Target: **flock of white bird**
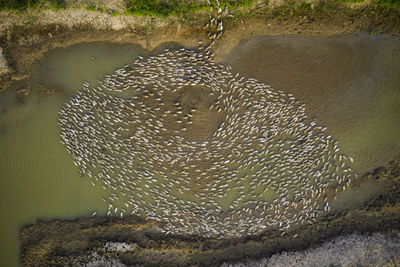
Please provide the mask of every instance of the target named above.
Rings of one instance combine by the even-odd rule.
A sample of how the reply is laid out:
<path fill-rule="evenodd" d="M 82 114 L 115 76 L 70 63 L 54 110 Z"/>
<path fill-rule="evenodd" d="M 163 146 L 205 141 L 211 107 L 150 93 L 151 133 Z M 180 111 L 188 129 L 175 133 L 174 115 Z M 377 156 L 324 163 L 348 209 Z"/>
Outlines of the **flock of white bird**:
<path fill-rule="evenodd" d="M 318 216 L 329 211 L 331 201 L 339 192 L 345 189 L 356 175 L 350 166 L 353 159 L 340 153 L 338 145 L 325 130 L 307 116 L 305 106 L 297 101 L 293 95 L 276 90 L 254 79 L 242 77 L 232 73 L 230 68 L 214 63 L 208 47 L 200 47 L 193 49 L 166 50 L 161 54 L 139 59 L 109 75 L 95 85 L 84 83 L 83 87 L 60 111 L 61 140 L 81 172 L 90 177 L 93 185 L 100 185 L 110 193 L 104 199 L 110 207 L 106 215 L 122 217 L 126 214 L 137 214 L 147 218 L 163 221 L 162 230 L 168 233 L 181 234 L 192 234 L 218 238 L 259 234 L 268 229 L 276 229 L 284 234 L 296 225 L 314 222 Z M 210 22 L 222 32 L 223 25 L 215 19 Z"/>

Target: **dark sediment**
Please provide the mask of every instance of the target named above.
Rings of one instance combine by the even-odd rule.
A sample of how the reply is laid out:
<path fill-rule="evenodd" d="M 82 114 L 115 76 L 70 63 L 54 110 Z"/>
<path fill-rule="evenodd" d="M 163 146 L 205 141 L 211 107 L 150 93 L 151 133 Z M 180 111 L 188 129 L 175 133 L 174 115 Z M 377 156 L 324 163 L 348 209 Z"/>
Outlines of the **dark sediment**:
<path fill-rule="evenodd" d="M 157 222 L 144 220 L 136 216 L 131 216 L 121 219 L 110 217 L 103 217 L 81 218 L 74 220 L 63 220 L 39 221 L 32 225 L 25 226 L 20 230 L 21 246 L 21 265 L 27 266 L 72 265 L 72 264 L 94 262 L 99 256 L 106 259 L 115 259 L 124 264 L 130 265 L 137 264 L 149 266 L 183 266 L 192 265 L 203 266 L 220 265 L 223 261 L 232 262 L 268 257 L 278 252 L 300 250 L 318 245 L 334 237 L 354 233 L 388 232 L 400 229 L 400 156 L 384 167 L 380 167 L 360 178 L 359 183 L 371 179 L 391 183 L 390 188 L 385 192 L 371 199 L 363 205 L 338 212 L 332 212 L 322 217 L 312 225 L 305 225 L 293 227 L 289 232 L 282 236 L 280 231 L 270 229 L 261 235 L 230 239 L 207 239 L 196 236 L 165 235 L 156 230 Z M 133 250 L 127 251 L 107 250 L 104 245 L 108 242 L 123 242 L 132 246 Z"/>

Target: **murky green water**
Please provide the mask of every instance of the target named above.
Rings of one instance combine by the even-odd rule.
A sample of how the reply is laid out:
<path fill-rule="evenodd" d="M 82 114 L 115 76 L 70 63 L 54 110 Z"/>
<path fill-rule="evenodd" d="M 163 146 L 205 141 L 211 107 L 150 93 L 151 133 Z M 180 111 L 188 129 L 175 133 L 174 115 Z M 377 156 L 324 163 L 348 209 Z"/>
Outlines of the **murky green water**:
<path fill-rule="evenodd" d="M 0 243 L 1 257 L 0 266 L 17 266 L 18 256 L 18 227 L 27 223 L 32 223 L 38 218 L 69 218 L 88 215 L 94 210 L 104 212 L 107 207 L 100 199 L 105 193 L 101 187 L 93 187 L 88 179 L 81 178 L 65 148 L 59 141 L 58 111 L 66 100 L 76 92 L 84 81 L 92 82 L 130 62 L 140 54 L 148 54 L 142 48 L 132 45 L 123 46 L 100 43 L 78 45 L 67 49 L 57 50 L 47 54 L 35 67 L 30 83 L 32 87 L 31 95 L 22 101 L 16 98 L 14 91 L 21 88 L 22 83 L 18 84 L 0 96 L 0 177 L 1 239 Z M 295 96 L 305 103 L 323 124 L 327 125 L 334 138 L 339 140 L 344 152 L 355 158 L 359 171 L 375 167 L 377 152 L 385 156 L 400 153 L 399 133 L 400 129 L 400 83 L 399 79 L 400 61 L 399 43 L 384 44 L 385 50 L 378 49 L 381 43 L 378 38 L 365 40 L 369 44 L 360 48 L 367 60 L 372 52 L 375 60 L 373 69 L 368 69 L 368 76 L 362 68 L 350 75 L 358 75 L 358 83 L 350 83 L 343 89 L 320 86 L 320 91 L 314 90 L 308 91 L 294 90 Z M 240 71 L 247 76 L 253 76 L 274 86 L 274 79 L 279 80 L 279 75 L 263 80 L 263 76 L 257 77 L 257 73 L 276 73 L 270 69 L 252 60 L 256 70 L 244 66 L 249 72 Z M 41 83 L 46 87 L 64 90 L 63 94 L 42 96 L 38 92 Z M 319 44 L 319 50 L 324 50 L 328 60 L 334 58 L 336 50 L 326 43 Z M 329 81 L 343 78 L 344 72 L 331 72 L 329 76 L 320 74 L 320 79 Z M 374 184 L 370 183 L 355 191 L 369 196 L 374 194 Z M 280 43 L 274 45 L 279 48 L 274 54 L 287 55 L 287 43 L 283 37 Z M 338 203 L 336 207 L 346 206 L 353 198 L 346 193 L 343 201 Z M 298 83 L 302 77 L 282 75 L 282 80 L 293 80 Z M 297 42 L 296 51 L 308 50 L 303 41 Z M 354 108 L 350 104 L 356 100 L 363 104 Z M 351 54 L 346 54 L 344 60 L 351 60 Z M 324 97 L 324 91 L 336 97 Z M 313 63 L 322 66 L 327 63 L 323 61 Z M 286 67 L 293 65 L 291 61 L 285 61 Z M 272 198 L 266 191 L 265 198 Z M 363 198 L 358 197 L 355 201 L 360 202 Z M 291 70 L 282 68 L 281 72 Z M 246 47 L 249 52 L 254 48 Z M 388 60 L 394 54 L 394 60 Z M 292 46 L 297 40 L 292 40 Z M 383 187 L 378 187 L 380 193 Z"/>
<path fill-rule="evenodd" d="M 77 216 L 86 216 L 94 210 L 100 212 L 105 210 L 105 204 L 100 200 L 105 191 L 100 187 L 93 187 L 87 179 L 81 178 L 65 148 L 59 141 L 58 111 L 66 100 L 78 90 L 84 81 L 94 81 L 113 71 L 117 68 L 130 62 L 140 54 L 147 54 L 141 47 L 133 45 L 110 45 L 101 43 L 82 44 L 66 49 L 57 50 L 47 54 L 34 68 L 33 75 L 29 82 L 31 86 L 31 95 L 20 102 L 15 96 L 15 89 L 20 89 L 23 84 L 17 84 L 0 96 L 0 178 L 1 236 L 0 247 L 1 255 L 0 266 L 10 266 L 17 265 L 18 253 L 18 227 L 23 224 L 32 223 L 39 218 L 71 218 Z M 53 89 L 65 90 L 63 94 L 41 96 L 38 92 L 40 84 Z"/>

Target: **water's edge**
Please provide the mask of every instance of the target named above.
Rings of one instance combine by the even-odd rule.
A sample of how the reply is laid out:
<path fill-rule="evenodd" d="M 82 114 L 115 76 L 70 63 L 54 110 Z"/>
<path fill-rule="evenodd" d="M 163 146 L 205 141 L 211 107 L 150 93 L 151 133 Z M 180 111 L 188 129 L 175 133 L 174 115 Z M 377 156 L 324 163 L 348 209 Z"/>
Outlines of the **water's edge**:
<path fill-rule="evenodd" d="M 21 264 L 26 265 L 45 265 L 51 262 L 67 263 L 94 261 L 95 257 L 89 256 L 92 252 L 112 258 L 118 258 L 121 262 L 160 265 L 186 265 L 190 264 L 207 265 L 218 264 L 224 261 L 240 261 L 247 257 L 256 258 L 268 256 L 281 250 L 291 249 L 295 250 L 309 247 L 310 243 L 317 243 L 343 233 L 356 231 L 365 232 L 392 229 L 396 229 L 396 224 L 399 220 L 399 199 L 389 199 L 399 193 L 398 176 L 379 177 L 380 173 L 370 175 L 373 180 L 376 175 L 380 181 L 397 177 L 397 183 L 392 195 L 388 193 L 375 209 L 370 210 L 374 204 L 365 211 L 361 208 L 336 214 L 324 218 L 312 227 L 297 229 L 282 238 L 277 234 L 270 232 L 263 236 L 231 240 L 208 240 L 195 237 L 173 237 L 154 232 L 154 222 L 146 222 L 139 218 L 131 217 L 121 220 L 110 218 L 79 218 L 75 220 L 67 220 L 41 221 L 37 224 L 21 227 Z M 176 22 L 172 26 L 149 33 L 142 32 L 142 28 L 114 31 L 94 29 L 87 25 L 71 29 L 55 24 L 37 27 L 28 30 L 33 33 L 17 45 L 17 36 L 23 34 L 28 29 L 15 27 L 10 31 L 11 41 L 2 40 L 1 45 L 5 47 L 5 55 L 12 68 L 12 75 L 8 73 L 0 83 L 7 87 L 10 80 L 23 80 L 29 78 L 32 63 L 41 58 L 46 51 L 59 47 L 66 47 L 80 42 L 107 41 L 115 43 L 138 43 L 151 50 L 161 43 L 172 40 L 181 43 L 186 47 L 194 46 L 198 40 L 205 40 L 204 34 L 197 35 L 190 31 L 180 30 L 180 24 Z M 289 23 L 282 28 L 279 21 L 272 21 L 272 27 L 263 21 L 249 25 L 249 29 L 233 29 L 227 34 L 227 38 L 217 46 L 215 58 L 222 57 L 227 49 L 237 43 L 239 39 L 246 38 L 261 34 L 298 34 L 297 26 L 298 22 Z M 135 250 L 128 252 L 106 252 L 103 247 L 109 241 L 119 241 L 135 244 Z M 358 27 L 341 29 L 340 24 L 322 31 L 331 34 L 338 34 L 363 31 Z M 311 24 L 305 28 L 301 28 L 302 34 L 321 35 Z M 253 31 L 262 24 L 264 29 Z M 296 232 L 303 233 L 293 239 Z M 392 206 L 385 206 L 388 202 Z M 363 221 L 364 226 L 360 226 Z"/>
<path fill-rule="evenodd" d="M 97 261 L 101 258 L 129 265 L 133 264 L 150 265 L 198 265 L 202 266 L 219 265 L 225 262 L 236 262 L 250 259 L 265 258 L 282 251 L 295 251 L 313 247 L 335 237 L 353 233 L 363 234 L 377 232 L 389 234 L 393 230 L 399 230 L 400 212 L 400 156 L 384 166 L 377 168 L 371 172 L 364 174 L 360 181 L 374 180 L 391 184 L 390 189 L 368 201 L 365 205 L 349 208 L 340 212 L 332 212 L 321 218 L 314 224 L 299 226 L 284 235 L 272 229 L 259 236 L 253 236 L 231 239 L 207 239 L 195 236 L 182 236 L 166 235 L 156 230 L 157 222 L 153 221 L 147 221 L 135 216 L 131 216 L 121 219 L 110 217 L 104 217 L 78 218 L 74 220 L 41 220 L 34 224 L 23 226 L 20 230 L 21 248 L 20 257 L 22 266 L 42 266 L 51 262 L 55 264 L 70 265 L 78 263 L 85 263 Z M 122 242 L 130 245 L 130 249 L 125 251 L 119 250 L 106 249 L 106 242 Z"/>

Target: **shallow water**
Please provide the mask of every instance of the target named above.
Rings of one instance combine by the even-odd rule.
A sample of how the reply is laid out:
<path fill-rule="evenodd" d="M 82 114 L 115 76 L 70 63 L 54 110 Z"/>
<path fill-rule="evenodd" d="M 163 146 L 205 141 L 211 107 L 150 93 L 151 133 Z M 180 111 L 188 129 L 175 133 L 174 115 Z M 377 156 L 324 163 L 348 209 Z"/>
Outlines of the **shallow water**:
<path fill-rule="evenodd" d="M 62 217 L 67 218 L 89 214 L 94 210 L 104 213 L 106 206 L 100 199 L 106 192 L 100 187 L 93 187 L 87 178 L 81 178 L 65 148 L 59 141 L 58 110 L 81 86 L 84 81 L 93 82 L 136 58 L 139 54 L 144 55 L 149 54 L 138 46 L 130 45 L 123 46 L 92 42 L 50 52 L 35 66 L 30 83 L 32 87 L 31 95 L 23 101 L 17 100 L 13 91 L 22 87 L 21 82 L 0 96 L 0 170 L 1 210 L 3 215 L 1 219 L 1 235 L 0 248 L 3 255 L 14 255 L 1 258 L 0 266 L 17 265 L 18 250 L 17 231 L 20 225 L 33 222 L 38 218 Z M 343 37 L 327 38 L 282 36 L 273 38 L 267 37 L 259 38 L 243 43 L 227 58 L 233 69 L 249 77 L 255 77 L 273 87 L 292 93 L 305 104 L 308 112 L 315 116 L 318 122 L 326 125 L 345 153 L 355 158 L 355 168 L 361 173 L 387 161 L 400 152 L 400 141 L 397 134 L 400 130 L 400 55 L 399 40 L 383 37 Z M 38 93 L 40 83 L 49 88 L 62 90 L 63 94 L 43 96 Z M 338 201 L 337 207 L 345 206 L 353 199 L 346 194 L 343 202 Z M 266 199 L 274 199 L 269 191 L 262 196 Z M 365 195 L 373 195 L 369 189 Z M 369 183 L 366 188 L 373 188 Z M 234 199 L 235 191 L 230 196 Z"/>
<path fill-rule="evenodd" d="M 400 153 L 400 39 L 386 36 L 357 35 L 359 36 L 333 36 L 329 37 L 313 36 L 262 36 L 241 42 L 226 58 L 225 63 L 230 64 L 234 71 L 270 84 L 274 88 L 287 92 L 293 93 L 296 98 L 306 104 L 308 114 L 312 115 L 321 124 L 327 126 L 327 130 L 339 143 L 340 148 L 345 154 L 354 158 L 354 163 L 353 167 L 359 174 L 385 164 Z"/>
<path fill-rule="evenodd" d="M 0 242 L 1 257 L 0 266 L 10 266 L 17 265 L 18 253 L 18 227 L 27 223 L 32 223 L 38 218 L 70 218 L 89 214 L 95 210 L 100 212 L 106 209 L 104 202 L 99 201 L 104 194 L 104 190 L 100 187 L 93 187 L 87 179 L 82 179 L 63 145 L 59 141 L 60 128 L 57 124 L 59 110 L 67 99 L 79 89 L 84 81 L 93 82 L 121 66 L 130 62 L 140 54 L 144 55 L 149 54 L 137 45 L 111 45 L 103 43 L 79 44 L 67 49 L 60 49 L 50 52 L 39 62 L 34 66 L 32 76 L 28 82 L 31 86 L 31 95 L 23 100 L 18 100 L 15 95 L 15 91 L 24 87 L 22 83 L 16 84 L 0 96 L 0 105 L 1 109 L 0 120 L 0 189 L 1 217 L 0 221 L 2 238 Z M 39 95 L 39 85 L 54 89 L 62 90 L 63 94 L 49 95 Z"/>

